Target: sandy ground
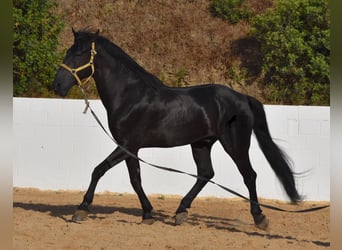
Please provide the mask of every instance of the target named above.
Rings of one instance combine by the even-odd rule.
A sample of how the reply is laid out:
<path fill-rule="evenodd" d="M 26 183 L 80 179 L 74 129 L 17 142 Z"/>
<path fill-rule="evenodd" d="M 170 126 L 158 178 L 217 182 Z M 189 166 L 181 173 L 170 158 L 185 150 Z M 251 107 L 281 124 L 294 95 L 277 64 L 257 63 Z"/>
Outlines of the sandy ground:
<path fill-rule="evenodd" d="M 154 207 L 156 222 L 152 225 L 141 224 L 141 211 L 139 202 L 136 196 L 131 194 L 106 193 L 96 194 L 94 200 L 88 220 L 80 223 L 70 222 L 73 212 L 82 199 L 84 193 L 79 191 L 43 191 L 35 189 L 13 188 L 13 210 L 14 236 L 13 243 L 14 249 L 131 249 L 293 249 L 326 249 L 330 247 L 329 228 L 330 223 L 329 218 L 330 209 L 326 208 L 319 211 L 307 213 L 286 213 L 263 209 L 264 213 L 270 221 L 270 226 L 266 232 L 255 227 L 249 211 L 249 203 L 236 199 L 226 199 L 210 197 L 204 198 L 197 198 L 189 211 L 188 221 L 179 226 L 174 226 L 173 215 L 182 197 L 163 195 L 153 195 L 149 197 Z M 308 202 L 294 206 L 275 201 L 262 200 L 262 202 L 294 210 L 327 204 L 328 203 Z"/>

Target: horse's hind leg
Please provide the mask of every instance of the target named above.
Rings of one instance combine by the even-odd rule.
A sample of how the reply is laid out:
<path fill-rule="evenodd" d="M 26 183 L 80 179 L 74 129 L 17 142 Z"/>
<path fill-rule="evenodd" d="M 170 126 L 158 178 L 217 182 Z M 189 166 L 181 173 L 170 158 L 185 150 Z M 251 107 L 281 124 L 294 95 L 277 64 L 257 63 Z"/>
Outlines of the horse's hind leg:
<path fill-rule="evenodd" d="M 214 142 L 215 141 L 209 140 L 204 140 L 198 142 L 191 145 L 193 157 L 197 166 L 197 176 L 205 178 L 198 178 L 196 182 L 192 188 L 182 200 L 176 212 L 175 223 L 176 225 L 180 225 L 186 220 L 187 216 L 187 208 L 190 208 L 191 204 L 198 194 L 212 177 L 214 176 L 214 172 L 212 166 L 210 155 L 211 148 Z"/>
<path fill-rule="evenodd" d="M 253 169 L 250 162 L 248 151 L 249 151 L 250 141 L 252 129 L 248 120 L 246 116 L 239 121 L 239 118 L 234 121 L 225 128 L 220 140 L 221 143 L 226 152 L 230 155 L 236 164 L 240 172 L 243 177 L 244 182 L 248 189 L 250 198 L 250 210 L 254 220 L 256 226 L 262 229 L 266 229 L 268 225 L 268 221 L 262 212 L 258 203 L 256 188 L 256 180 L 257 174 Z"/>
<path fill-rule="evenodd" d="M 80 221 L 85 220 L 89 212 L 89 207 L 93 200 L 95 190 L 98 182 L 101 177 L 111 168 L 128 157 L 126 153 L 118 147 L 102 162 L 95 168 L 93 172 L 91 177 L 91 181 L 88 189 L 85 195 L 84 196 L 83 201 L 79 206 L 72 218 L 73 221 Z"/>

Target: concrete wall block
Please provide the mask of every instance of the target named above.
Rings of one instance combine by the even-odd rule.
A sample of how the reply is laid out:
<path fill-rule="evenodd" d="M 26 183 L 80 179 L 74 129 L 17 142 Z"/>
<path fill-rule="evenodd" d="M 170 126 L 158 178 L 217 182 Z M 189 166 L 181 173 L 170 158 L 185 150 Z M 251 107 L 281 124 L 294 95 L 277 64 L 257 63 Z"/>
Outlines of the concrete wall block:
<path fill-rule="evenodd" d="M 30 102 L 29 98 L 13 98 L 13 110 L 16 110 L 16 112 L 26 112 L 28 113 L 30 109 Z M 14 113 L 13 114 L 14 116 Z"/>
<path fill-rule="evenodd" d="M 25 111 L 22 110 L 19 106 L 14 104 L 13 106 L 13 110 L 15 110 L 15 112 L 13 112 L 13 124 L 16 125 L 27 125 L 27 122 L 29 118 L 30 114 L 29 112 Z"/>
<path fill-rule="evenodd" d="M 284 112 L 283 111 L 284 107 L 279 105 L 273 105 L 271 106 L 264 106 L 265 111 L 268 124 L 271 135 L 274 136 L 285 135 L 287 132 L 287 126 L 286 122 L 288 118 L 284 116 Z"/>
<path fill-rule="evenodd" d="M 297 119 L 289 118 L 287 121 L 287 135 L 290 136 L 298 136 L 299 134 L 299 120 Z"/>
<path fill-rule="evenodd" d="M 321 120 L 321 136 L 331 137 L 330 136 L 330 120 Z"/>
<path fill-rule="evenodd" d="M 57 112 L 47 111 L 47 123 L 46 121 L 47 126 L 59 127 L 66 123 L 67 121 L 65 121 L 65 114 L 64 114 L 61 112 Z M 72 121 L 69 121 L 69 124 L 70 125 L 72 125 Z"/>
<path fill-rule="evenodd" d="M 37 110 L 33 111 L 33 110 L 26 114 L 25 115 L 25 123 L 29 125 L 35 125 L 33 126 L 42 125 L 46 125 L 47 123 L 47 112 L 42 111 L 42 112 Z"/>
<path fill-rule="evenodd" d="M 80 113 L 84 111 L 85 105 L 84 100 L 68 99 L 64 99 L 62 102 L 62 112 L 68 113 L 68 112 L 72 113 L 77 112 L 79 111 Z"/>
<path fill-rule="evenodd" d="M 26 101 L 30 103 L 30 109 L 31 111 L 42 112 L 60 112 L 62 107 L 62 103 L 63 103 L 61 99 L 54 99 L 36 98 L 27 98 Z"/>
<path fill-rule="evenodd" d="M 27 125 L 24 123 L 19 123 L 15 122 L 13 125 L 13 133 L 15 141 L 19 141 L 17 142 L 23 141 L 27 141 L 34 140 L 33 136 L 34 134 L 35 128 L 36 127 Z"/>
<path fill-rule="evenodd" d="M 300 119 L 317 120 L 317 119 L 322 120 L 330 120 L 330 107 L 311 106 L 300 106 L 298 107 L 299 117 Z"/>
<path fill-rule="evenodd" d="M 302 135 L 297 135 L 299 136 L 292 136 L 288 137 L 290 147 L 291 151 L 295 151 L 299 149 L 305 149 L 307 146 L 306 140 L 306 136 Z"/>
<path fill-rule="evenodd" d="M 300 173 L 300 172 L 313 171 L 319 164 L 319 154 L 314 150 L 306 148 L 307 149 L 299 149 L 295 151 L 292 151 L 291 159 L 292 158 L 294 162 L 294 171 Z"/>
<path fill-rule="evenodd" d="M 330 144 L 330 138 L 328 137 L 316 136 L 312 136 L 312 135 L 310 136 L 306 136 L 306 148 L 309 148 L 318 152 L 320 152 L 320 149 L 326 149 L 325 152 L 329 152 Z"/>
<path fill-rule="evenodd" d="M 268 106 L 264 106 L 268 121 L 271 134 L 276 136 L 279 135 L 285 135 L 294 136 L 298 135 L 299 120 L 299 116 L 298 107 L 296 106 L 271 105 L 270 105 L 266 105 Z"/>
<path fill-rule="evenodd" d="M 73 127 L 74 125 L 73 112 L 68 112 L 62 111 L 60 114 L 60 126 L 63 127 Z"/>
<path fill-rule="evenodd" d="M 320 120 L 303 119 L 299 121 L 299 134 L 302 135 L 320 135 L 321 131 L 321 124 Z"/>

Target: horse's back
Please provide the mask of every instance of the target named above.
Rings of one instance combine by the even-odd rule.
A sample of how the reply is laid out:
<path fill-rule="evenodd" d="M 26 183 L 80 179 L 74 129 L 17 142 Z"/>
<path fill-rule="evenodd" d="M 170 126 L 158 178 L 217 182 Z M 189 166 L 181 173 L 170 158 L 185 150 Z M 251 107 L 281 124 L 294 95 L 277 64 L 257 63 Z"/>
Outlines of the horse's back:
<path fill-rule="evenodd" d="M 163 104 L 159 105 L 161 107 L 159 111 L 163 113 L 163 118 L 160 122 L 165 125 L 164 129 L 170 134 L 183 134 L 179 131 L 185 131 L 184 134 L 191 135 L 196 135 L 204 137 L 219 137 L 223 126 L 235 116 L 244 115 L 250 115 L 250 110 L 247 96 L 237 92 L 225 86 L 216 84 L 205 84 L 192 87 L 180 88 L 170 88 L 160 97 Z"/>
<path fill-rule="evenodd" d="M 205 109 L 207 108 L 211 111 L 214 112 L 214 110 L 210 110 L 214 107 L 219 110 L 222 116 L 228 116 L 237 115 L 249 111 L 249 103 L 248 96 L 244 94 L 238 92 L 226 86 L 218 84 L 205 84 L 187 88 L 184 89 L 191 98 L 195 102 Z"/>

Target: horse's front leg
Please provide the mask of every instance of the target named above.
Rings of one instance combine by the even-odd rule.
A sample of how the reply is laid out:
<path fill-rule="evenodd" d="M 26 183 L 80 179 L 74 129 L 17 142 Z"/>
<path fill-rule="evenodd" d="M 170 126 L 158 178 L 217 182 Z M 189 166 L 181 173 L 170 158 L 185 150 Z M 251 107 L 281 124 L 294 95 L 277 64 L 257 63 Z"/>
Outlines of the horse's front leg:
<path fill-rule="evenodd" d="M 73 221 L 81 221 L 86 219 L 89 212 L 89 207 L 91 204 L 93 200 L 94 194 L 97 184 L 99 180 L 108 170 L 114 166 L 127 158 L 128 156 L 123 150 L 118 147 L 108 156 L 108 157 L 95 168 L 92 174 L 91 181 L 88 189 L 84 197 L 82 202 L 78 207 L 72 218 Z"/>
<path fill-rule="evenodd" d="M 128 169 L 131 183 L 133 188 L 137 194 L 143 210 L 142 221 L 142 223 L 149 224 L 153 224 L 154 220 L 152 216 L 152 212 L 153 208 L 146 195 L 142 187 L 141 182 L 141 178 L 139 161 L 131 157 L 127 159 L 126 158 L 126 162 Z"/>

